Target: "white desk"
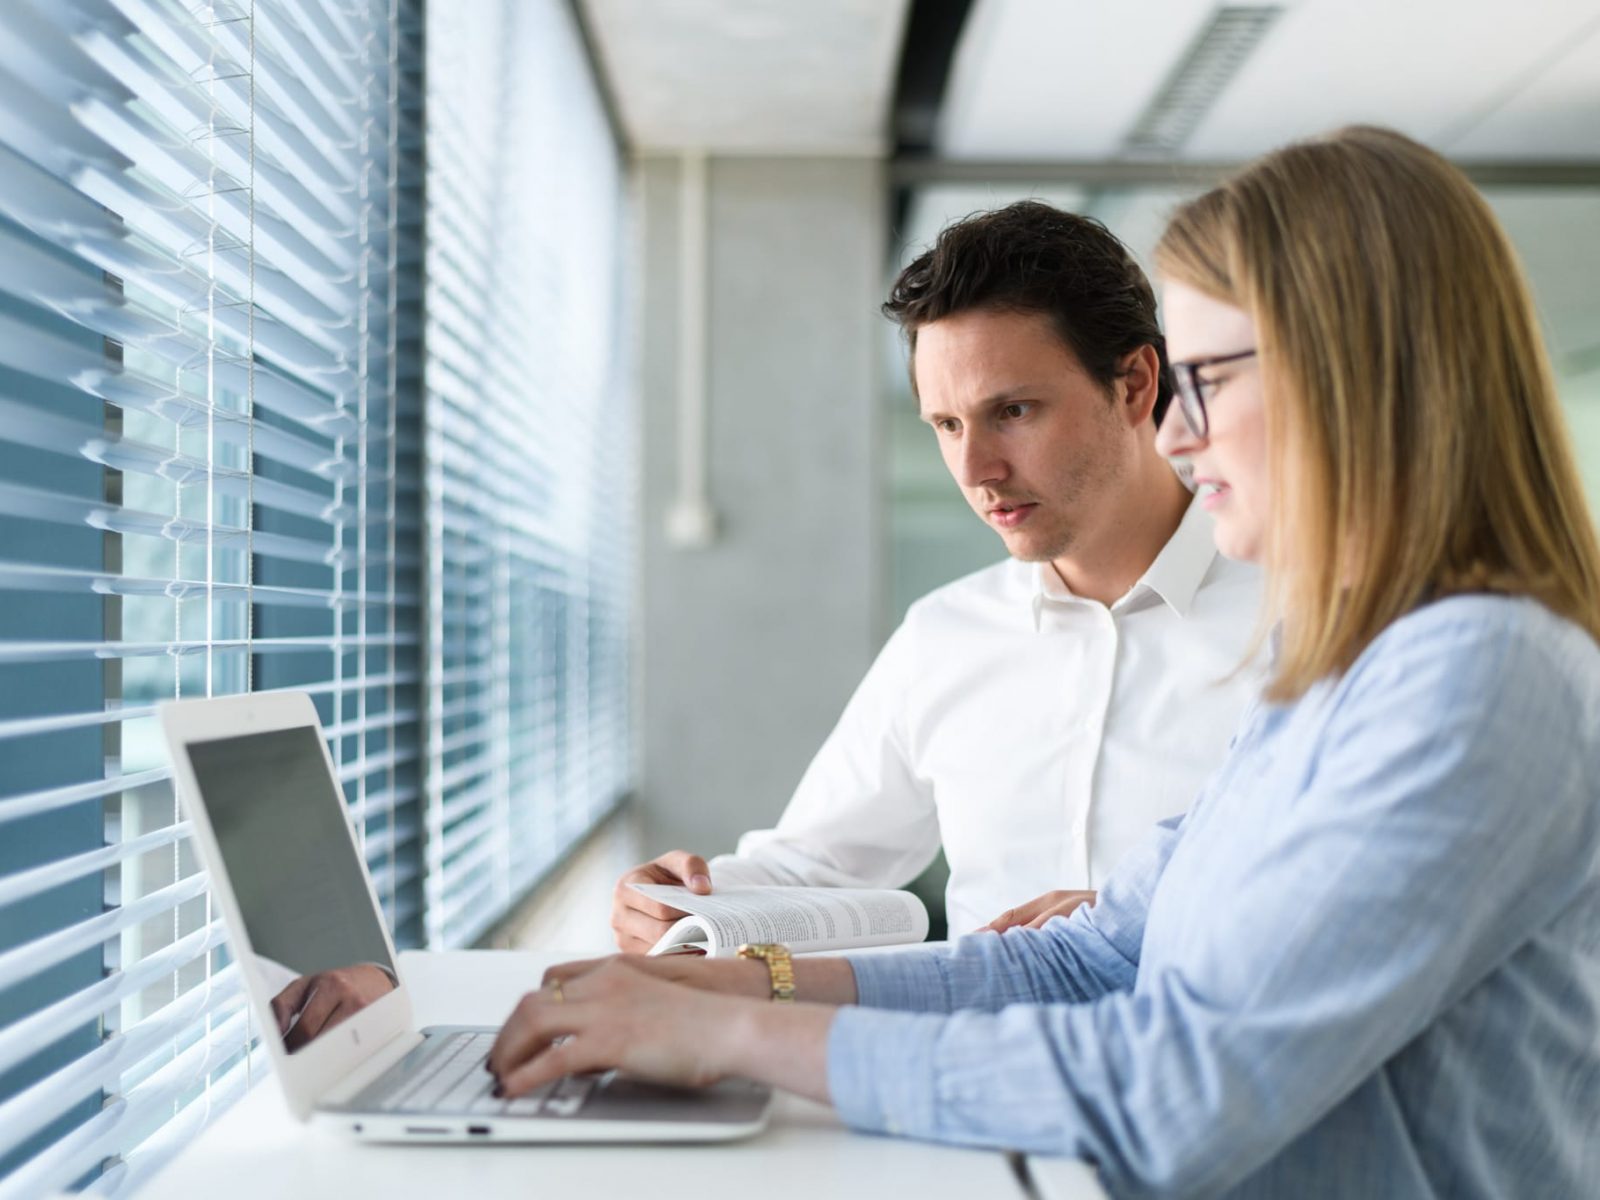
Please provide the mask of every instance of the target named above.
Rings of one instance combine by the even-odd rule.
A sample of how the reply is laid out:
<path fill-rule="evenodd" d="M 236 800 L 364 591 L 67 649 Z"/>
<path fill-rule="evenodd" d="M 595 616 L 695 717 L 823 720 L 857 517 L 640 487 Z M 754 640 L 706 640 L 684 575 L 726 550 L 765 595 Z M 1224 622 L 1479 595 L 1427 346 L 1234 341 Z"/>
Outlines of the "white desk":
<path fill-rule="evenodd" d="M 295 1122 L 286 1113 L 274 1082 L 256 1087 L 146 1186 L 143 1195 L 170 1200 L 314 1200 L 318 1197 L 450 1198 L 553 1197 L 598 1200 L 613 1197 L 714 1199 L 725 1196 L 784 1200 L 938 1198 L 1021 1200 L 1024 1194 L 1004 1155 L 856 1134 L 845 1129 L 828 1107 L 780 1095 L 767 1131 L 743 1142 L 697 1146 L 385 1146 L 359 1144 Z M 418 1024 L 499 1024 L 522 993 L 538 985 L 544 966 L 559 956 L 487 951 L 402 955 L 400 967 L 413 993 Z M 1085 1189 L 1050 1192 L 1050 1200 L 1090 1200 L 1104 1195 L 1089 1176 Z"/>
<path fill-rule="evenodd" d="M 1027 1171 L 1038 1200 L 1092 1200 L 1105 1197 L 1094 1170 L 1083 1161 L 1074 1159 L 1048 1158 L 1030 1155 L 1027 1159 Z"/>

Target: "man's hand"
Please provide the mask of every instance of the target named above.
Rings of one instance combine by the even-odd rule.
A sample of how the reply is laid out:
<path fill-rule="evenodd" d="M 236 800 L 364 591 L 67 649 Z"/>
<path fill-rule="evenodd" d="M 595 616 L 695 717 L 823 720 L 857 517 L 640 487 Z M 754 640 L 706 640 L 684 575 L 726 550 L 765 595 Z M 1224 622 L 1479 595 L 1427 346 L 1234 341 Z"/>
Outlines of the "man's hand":
<path fill-rule="evenodd" d="M 703 857 L 676 849 L 624 874 L 615 887 L 611 922 L 619 949 L 626 953 L 643 954 L 650 950 L 671 925 L 687 914 L 645 896 L 631 887 L 634 883 L 684 886 L 698 894 L 710 894 L 712 889 L 708 866 Z"/>
<path fill-rule="evenodd" d="M 1096 891 L 1055 890 L 1044 894 L 1020 906 L 1008 910 L 976 932 L 992 931 L 999 932 L 1016 927 L 1039 929 L 1050 919 L 1057 916 L 1067 916 L 1081 905 L 1094 903 Z"/>
<path fill-rule="evenodd" d="M 286 1049 L 291 1053 L 393 990 L 395 984 L 381 968 L 373 964 L 357 964 L 295 979 L 272 1000 L 271 1007 Z"/>

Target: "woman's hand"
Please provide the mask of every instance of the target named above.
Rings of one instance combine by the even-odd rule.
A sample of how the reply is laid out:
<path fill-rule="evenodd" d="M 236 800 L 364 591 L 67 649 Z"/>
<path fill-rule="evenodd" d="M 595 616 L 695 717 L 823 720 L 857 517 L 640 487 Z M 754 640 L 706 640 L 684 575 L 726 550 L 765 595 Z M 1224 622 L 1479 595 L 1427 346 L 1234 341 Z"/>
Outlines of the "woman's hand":
<path fill-rule="evenodd" d="M 817 1005 L 789 1005 L 724 994 L 672 982 L 655 969 L 640 969 L 641 959 L 602 959 L 588 971 L 552 970 L 545 987 L 522 998 L 502 1030 L 488 1058 L 488 1069 L 497 1077 L 499 1096 L 518 1097 L 564 1075 L 616 1068 L 644 1079 L 687 1086 L 706 1086 L 730 1074 L 756 1079 L 826 1102 L 826 1045 L 834 1008 Z M 719 960 L 712 965 L 746 965 Z"/>
<path fill-rule="evenodd" d="M 699 990 L 765 1000 L 770 994 L 769 972 L 765 964 L 759 960 L 731 958 L 713 959 L 691 954 L 680 954 L 649 957 L 630 954 L 559 964 L 546 970 L 541 985 L 547 988 L 593 973 L 609 962 L 657 979 L 680 984 Z"/>
<path fill-rule="evenodd" d="M 749 1002 L 677 985 L 611 959 L 584 974 L 571 975 L 525 996 L 513 1011 L 489 1055 L 488 1064 L 505 1096 L 519 1096 L 563 1075 L 617 1068 L 659 1082 L 698 1086 L 714 1083 L 730 1071 L 723 1053 L 727 1030 L 738 1021 L 738 1008 Z"/>
<path fill-rule="evenodd" d="M 976 932 L 992 931 L 999 932 L 1016 927 L 1039 929 L 1050 919 L 1057 916 L 1067 916 L 1081 905 L 1094 903 L 1096 891 L 1055 890 L 1044 894 L 1016 908 L 1008 910 Z"/>
<path fill-rule="evenodd" d="M 771 998 L 771 975 L 765 963 L 756 959 L 712 958 L 690 954 L 644 957 L 629 954 L 560 964 L 547 970 L 542 980 L 545 987 L 587 975 L 604 965 L 613 963 L 659 979 L 718 994 L 764 1000 Z M 857 1002 L 854 972 L 843 957 L 797 957 L 793 963 L 797 1000 L 837 1005 Z"/>

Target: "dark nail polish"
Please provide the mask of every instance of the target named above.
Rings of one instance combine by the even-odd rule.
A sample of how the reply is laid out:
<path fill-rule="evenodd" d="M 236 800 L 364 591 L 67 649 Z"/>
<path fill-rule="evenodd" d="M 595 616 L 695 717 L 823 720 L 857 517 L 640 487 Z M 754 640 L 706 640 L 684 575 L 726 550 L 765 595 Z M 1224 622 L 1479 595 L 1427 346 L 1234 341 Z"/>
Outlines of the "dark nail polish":
<path fill-rule="evenodd" d="M 492 1090 L 492 1094 L 494 1098 L 501 1099 L 505 1097 L 504 1086 L 497 1081 Z"/>

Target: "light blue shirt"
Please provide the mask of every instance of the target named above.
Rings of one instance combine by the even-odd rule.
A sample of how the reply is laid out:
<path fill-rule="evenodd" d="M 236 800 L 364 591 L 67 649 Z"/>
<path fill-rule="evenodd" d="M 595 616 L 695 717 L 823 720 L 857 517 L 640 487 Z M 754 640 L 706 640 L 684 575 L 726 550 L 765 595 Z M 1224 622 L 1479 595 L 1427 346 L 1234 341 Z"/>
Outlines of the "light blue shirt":
<path fill-rule="evenodd" d="M 830 1092 L 844 1120 L 861 1129 L 1094 1160 L 1113 1194 L 1293 1197 L 1600 1197 L 1600 646 L 1532 601 L 1472 595 L 1437 602 L 1389 626 L 1348 673 L 1290 705 L 1258 705 L 1246 714 L 1226 762 L 1185 817 L 1163 823 L 1109 878 L 1096 904 L 1044 929 L 972 936 L 943 949 L 851 958 L 861 1005 L 840 1010 L 827 1045 Z"/>

